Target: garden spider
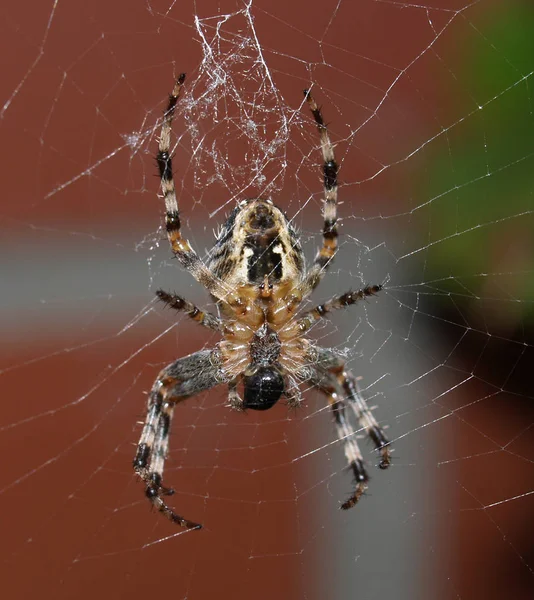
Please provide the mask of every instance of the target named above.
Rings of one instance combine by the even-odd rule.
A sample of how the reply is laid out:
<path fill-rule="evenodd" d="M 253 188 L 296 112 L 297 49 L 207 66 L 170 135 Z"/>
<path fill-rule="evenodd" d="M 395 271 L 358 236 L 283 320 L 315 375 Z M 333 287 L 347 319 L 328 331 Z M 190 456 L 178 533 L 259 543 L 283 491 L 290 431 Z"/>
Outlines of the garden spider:
<path fill-rule="evenodd" d="M 146 495 L 154 506 L 173 522 L 187 529 L 196 529 L 202 526 L 175 513 L 163 499 L 175 491 L 162 485 L 164 462 L 169 450 L 169 434 L 174 408 L 179 402 L 221 383 L 228 384 L 229 406 L 237 411 L 270 409 L 283 394 L 291 407 L 300 404 L 299 382 L 306 382 L 326 395 L 333 414 L 338 437 L 343 442 L 346 456 L 355 479 L 354 493 L 340 506 L 344 510 L 354 506 L 366 489 L 369 478 L 346 411 L 351 410 L 380 453 L 379 468 L 386 469 L 391 460 L 388 440 L 367 406 L 358 388 L 357 380 L 345 367 L 345 363 L 330 350 L 317 346 L 305 336 L 314 323 L 331 311 L 349 306 L 380 291 L 381 285 L 370 286 L 334 298 L 298 316 L 297 311 L 302 301 L 308 297 L 318 285 L 337 251 L 337 165 L 332 144 L 319 107 L 307 89 L 304 94 L 318 128 L 324 164 L 324 214 L 323 243 L 310 269 L 306 271 L 302 249 L 296 232 L 282 211 L 269 200 L 258 198 L 241 201 L 227 218 L 205 265 L 182 234 L 170 153 L 170 139 L 173 117 L 186 75 L 181 73 L 176 81 L 163 119 L 157 157 L 166 210 L 165 225 L 172 251 L 184 268 L 207 289 L 218 306 L 220 317 L 203 311 L 181 297 L 158 289 L 156 295 L 168 306 L 187 315 L 205 327 L 221 334 L 223 339 L 211 350 L 201 350 L 171 363 L 160 372 L 149 395 L 147 413 L 134 461 L 134 469 L 146 485 Z M 244 392 L 241 399 L 237 387 L 242 380 Z"/>

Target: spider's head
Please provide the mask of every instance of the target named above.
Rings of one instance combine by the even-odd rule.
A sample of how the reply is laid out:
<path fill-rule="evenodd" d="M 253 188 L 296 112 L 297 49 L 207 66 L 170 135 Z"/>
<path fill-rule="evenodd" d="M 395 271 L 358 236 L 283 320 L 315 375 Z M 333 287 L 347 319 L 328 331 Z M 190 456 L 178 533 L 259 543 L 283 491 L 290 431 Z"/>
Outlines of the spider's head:
<path fill-rule="evenodd" d="M 257 410 L 266 410 L 272 407 L 278 401 L 284 390 L 284 380 L 280 372 L 275 366 L 260 366 L 253 374 L 244 377 L 244 401 L 243 408 Z"/>

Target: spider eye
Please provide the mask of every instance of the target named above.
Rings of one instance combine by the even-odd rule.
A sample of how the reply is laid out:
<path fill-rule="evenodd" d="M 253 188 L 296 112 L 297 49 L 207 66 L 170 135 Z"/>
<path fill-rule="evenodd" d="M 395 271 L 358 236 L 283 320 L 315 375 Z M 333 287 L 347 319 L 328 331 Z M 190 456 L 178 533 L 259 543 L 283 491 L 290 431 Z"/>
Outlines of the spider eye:
<path fill-rule="evenodd" d="M 261 367 L 252 375 L 244 378 L 244 408 L 249 408 L 255 410 L 266 410 L 272 407 L 279 399 L 284 389 L 284 381 L 282 376 L 277 369 L 266 367 Z"/>

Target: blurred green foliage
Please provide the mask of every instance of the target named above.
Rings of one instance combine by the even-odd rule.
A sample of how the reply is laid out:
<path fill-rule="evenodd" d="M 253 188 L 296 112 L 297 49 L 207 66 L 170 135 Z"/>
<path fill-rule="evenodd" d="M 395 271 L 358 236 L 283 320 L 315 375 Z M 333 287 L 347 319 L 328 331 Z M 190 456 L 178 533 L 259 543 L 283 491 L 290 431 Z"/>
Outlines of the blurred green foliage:
<path fill-rule="evenodd" d="M 447 85 L 445 90 L 458 118 L 442 137 L 440 149 L 432 156 L 429 166 L 429 183 L 424 192 L 430 199 L 431 238 L 426 257 L 430 276 L 436 278 L 453 277 L 467 286 L 471 293 L 492 296 L 500 289 L 502 300 L 517 298 L 521 306 L 521 319 L 534 323 L 534 3 L 500 3 L 484 15 L 484 20 L 470 21 L 469 13 L 465 15 L 468 35 L 451 49 L 452 58 L 448 62 L 457 80 L 457 87 Z M 513 302 L 502 302 L 500 310 L 507 311 Z M 494 289 L 488 293 L 488 281 Z"/>

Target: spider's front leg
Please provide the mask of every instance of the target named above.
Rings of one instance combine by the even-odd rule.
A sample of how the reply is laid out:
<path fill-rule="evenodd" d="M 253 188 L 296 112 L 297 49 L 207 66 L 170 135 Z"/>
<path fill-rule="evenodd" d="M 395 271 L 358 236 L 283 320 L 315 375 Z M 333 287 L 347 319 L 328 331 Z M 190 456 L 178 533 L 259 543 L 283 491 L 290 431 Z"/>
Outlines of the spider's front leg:
<path fill-rule="evenodd" d="M 337 379 L 337 383 L 342 391 L 343 400 L 352 408 L 353 412 L 361 427 L 373 442 L 381 458 L 378 468 L 385 469 L 391 465 L 391 444 L 384 431 L 375 418 L 371 410 L 368 406 L 359 388 L 357 379 L 346 367 L 346 363 L 333 352 L 325 348 L 313 347 L 310 351 L 313 355 L 313 359 L 321 370 L 327 370 L 329 376 L 333 376 Z"/>
<path fill-rule="evenodd" d="M 348 407 L 352 408 L 360 426 L 372 440 L 381 457 L 379 467 L 384 470 L 391 465 L 391 454 L 390 443 L 362 396 L 358 387 L 356 378 L 345 367 L 345 363 L 330 350 L 311 346 L 308 352 L 308 358 L 313 367 L 307 367 L 308 372 L 307 376 L 316 387 L 326 394 L 333 412 L 338 438 L 343 441 L 347 460 L 355 478 L 355 488 L 351 496 L 342 504 L 341 509 L 348 509 L 354 506 L 366 490 L 369 478 L 361 452 L 355 438 L 356 431 L 350 424 L 346 411 Z"/>
<path fill-rule="evenodd" d="M 356 432 L 350 423 L 346 413 L 347 404 L 343 392 L 335 376 L 324 370 L 324 365 L 317 363 L 316 367 L 312 368 L 308 375 L 313 385 L 326 395 L 333 414 L 338 439 L 343 443 L 345 455 L 350 469 L 354 476 L 355 486 L 351 496 L 340 506 L 344 510 L 352 508 L 366 491 L 369 478 L 362 455 L 356 440 Z M 324 349 L 317 349 L 320 355 Z M 318 356 L 314 356 L 315 362 Z"/>
<path fill-rule="evenodd" d="M 174 512 L 163 500 L 162 496 L 174 494 L 174 490 L 164 487 L 162 483 L 164 464 L 169 449 L 169 434 L 174 408 L 178 403 L 200 392 L 211 388 L 221 382 L 218 350 L 200 351 L 178 360 L 164 368 L 160 373 L 150 392 L 146 418 L 133 463 L 134 469 L 146 485 L 146 496 L 157 509 L 173 522 L 187 529 L 199 529 L 202 525 L 188 520 Z"/>
<path fill-rule="evenodd" d="M 363 396 L 359 388 L 356 377 L 350 372 L 345 370 L 345 364 L 333 370 L 344 390 L 347 400 L 360 424 L 372 441 L 380 455 L 379 469 L 387 469 L 391 464 L 391 451 L 390 442 L 383 430 L 374 417 Z"/>
<path fill-rule="evenodd" d="M 347 510 L 355 505 L 366 490 L 369 478 L 362 455 L 356 440 L 354 437 L 355 433 L 349 424 L 345 412 L 346 404 L 336 392 L 333 392 L 327 397 L 333 413 L 338 439 L 344 443 L 346 457 L 354 476 L 355 486 L 353 493 L 341 506 L 342 510 Z"/>

